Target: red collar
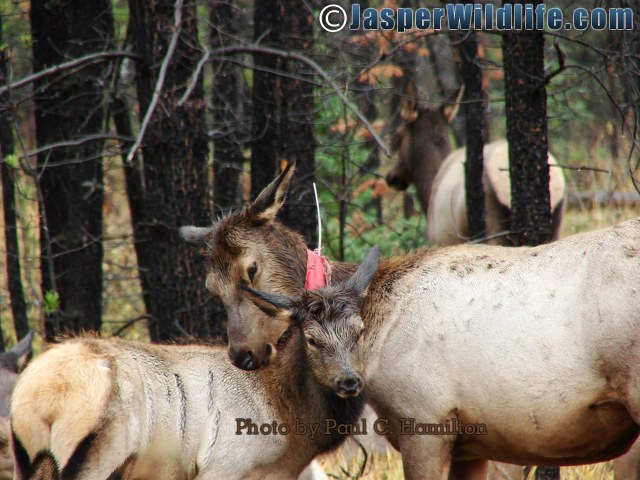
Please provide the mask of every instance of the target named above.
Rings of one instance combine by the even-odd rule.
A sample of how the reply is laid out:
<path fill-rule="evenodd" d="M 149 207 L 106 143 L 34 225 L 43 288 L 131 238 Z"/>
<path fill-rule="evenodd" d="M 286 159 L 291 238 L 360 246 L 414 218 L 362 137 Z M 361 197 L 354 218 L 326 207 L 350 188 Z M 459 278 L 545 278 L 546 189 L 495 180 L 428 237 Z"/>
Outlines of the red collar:
<path fill-rule="evenodd" d="M 307 265 L 305 287 L 308 290 L 315 290 L 328 285 L 330 281 L 331 267 L 331 263 L 317 250 L 312 251 L 307 248 Z"/>

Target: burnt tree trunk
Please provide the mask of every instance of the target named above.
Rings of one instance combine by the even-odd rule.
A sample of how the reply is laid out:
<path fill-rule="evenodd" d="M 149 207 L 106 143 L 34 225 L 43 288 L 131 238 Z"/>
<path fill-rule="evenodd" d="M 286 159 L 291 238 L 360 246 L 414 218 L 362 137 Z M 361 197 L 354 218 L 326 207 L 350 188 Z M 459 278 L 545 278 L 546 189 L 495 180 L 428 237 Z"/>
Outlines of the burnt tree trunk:
<path fill-rule="evenodd" d="M 214 124 L 214 208 L 219 214 L 242 206 L 243 201 L 242 194 L 241 176 L 244 160 L 240 139 L 243 122 L 241 116 L 240 105 L 242 105 L 242 74 L 241 67 L 232 61 L 220 60 L 213 64 L 213 85 L 212 108 Z M 239 19 L 233 4 L 228 1 L 212 3 L 210 10 L 210 43 L 212 49 L 223 47 L 234 41 L 238 32 L 237 23 Z"/>
<path fill-rule="evenodd" d="M 129 171 L 129 182 L 143 182 L 143 185 L 130 185 L 143 199 L 134 200 L 143 203 L 142 212 L 132 209 L 135 237 L 144 301 L 149 317 L 149 331 L 152 342 L 166 341 L 186 333 L 201 338 L 213 337 L 217 332 L 217 326 L 210 320 L 212 301 L 204 288 L 205 276 L 202 259 L 178 237 L 178 227 L 186 224 L 207 225 L 211 220 L 207 164 L 208 145 L 205 124 L 205 107 L 202 80 L 198 79 L 190 98 L 180 107 L 178 101 L 185 91 L 201 53 L 198 47 L 195 4 L 186 2 L 182 8 L 179 28 L 175 27 L 175 6 L 173 1 L 159 1 L 129 0 L 130 28 L 133 50 L 140 58 L 136 65 L 136 82 L 141 119 L 149 107 L 163 62 L 169 62 L 158 104 L 151 118 L 142 143 L 142 175 Z M 178 36 L 175 51 L 168 51 L 174 31 Z"/>
<path fill-rule="evenodd" d="M 483 151 L 485 142 L 483 96 L 482 85 L 482 72 L 478 62 L 476 33 L 471 30 L 459 46 L 462 62 L 462 73 L 465 89 L 463 98 L 464 108 L 466 148 L 465 177 L 466 206 L 468 221 L 469 235 L 472 240 L 484 238 L 486 234 L 483 180 L 483 170 L 484 160 Z"/>
<path fill-rule="evenodd" d="M 254 55 L 254 61 L 258 68 L 254 75 L 254 134 L 257 139 L 253 142 L 251 169 L 252 174 L 251 193 L 253 198 L 271 180 L 283 161 L 296 163 L 296 174 L 290 187 L 288 197 L 281 213 L 282 222 L 298 231 L 304 236 L 307 245 L 316 245 L 317 225 L 312 185 L 315 175 L 315 142 L 313 126 L 314 100 L 312 82 L 312 74 L 306 66 L 294 60 L 277 57 L 268 58 L 262 55 Z M 289 51 L 305 51 L 311 48 L 313 34 L 313 15 L 304 8 L 296 15 L 291 15 L 289 2 L 278 0 L 274 1 L 256 2 L 254 36 L 269 45 Z M 271 69 L 275 66 L 276 74 L 259 70 L 266 68 Z M 307 76 L 309 81 L 299 78 Z"/>
<path fill-rule="evenodd" d="M 7 161 L 8 157 L 14 154 L 12 109 L 8 92 L 0 96 L 0 175 L 2 186 L 2 192 L 4 220 L 4 229 L 6 252 L 6 270 L 10 300 L 16 339 L 22 338 L 29 330 L 26 306 L 22 284 L 19 244 L 17 235 L 16 204 L 14 178 L 18 171 L 15 165 L 9 165 Z M 2 18 L 0 15 L 0 87 L 8 83 L 8 63 L 6 45 L 3 40 L 3 33 Z M 0 328 L 0 350 L 4 352 L 4 335 Z"/>
<path fill-rule="evenodd" d="M 61 331 L 100 330 L 102 301 L 102 212 L 103 196 L 102 141 L 86 141 L 78 145 L 47 149 L 38 155 L 38 170 L 41 223 L 40 227 L 42 287 L 43 297 L 53 298 L 49 291 L 59 294 L 58 309 L 45 315 L 45 328 L 48 341 Z M 34 84 L 35 121 L 37 145 L 41 148 L 56 142 L 72 142 L 102 131 L 104 122 L 103 103 L 103 86 L 109 71 L 105 62 L 86 67 L 71 75 L 65 74 L 40 80 Z M 33 0 L 30 9 L 30 19 L 32 32 L 33 69 L 37 71 L 73 58 L 108 49 L 113 37 L 112 26 L 111 1 L 97 0 L 80 4 L 66 0 L 52 2 L 45 0 Z"/>
<path fill-rule="evenodd" d="M 317 227 L 316 210 L 312 184 L 315 179 L 315 143 L 313 116 L 314 108 L 313 85 L 313 74 L 307 66 L 293 60 L 280 59 L 283 75 L 279 81 L 280 93 L 283 103 L 280 118 L 280 149 L 284 160 L 296 163 L 296 174 L 290 187 L 288 197 L 281 214 L 282 222 L 300 232 L 304 237 L 307 245 L 317 247 Z M 289 51 L 298 50 L 303 52 L 310 50 L 313 39 L 313 25 L 314 19 L 310 11 L 304 8 L 294 14 L 289 10 L 290 3 L 284 0 L 280 0 L 278 8 L 282 30 L 281 44 L 284 49 Z M 309 81 L 295 77 L 299 77 L 306 77 Z"/>
<path fill-rule="evenodd" d="M 503 33 L 502 46 L 504 61 L 504 73 L 507 125 L 507 139 L 509 143 L 509 157 L 511 184 L 511 207 L 512 212 L 510 241 L 515 245 L 536 245 L 550 241 L 553 233 L 550 202 L 547 129 L 546 96 L 544 66 L 544 39 L 542 31 L 511 31 Z M 542 3 L 538 0 L 534 4 Z"/>
<path fill-rule="evenodd" d="M 275 56 L 255 53 L 253 57 L 254 66 L 252 100 L 253 111 L 251 157 L 251 199 L 254 200 L 261 191 L 270 183 L 278 169 L 277 163 L 279 155 L 277 138 L 279 134 L 278 124 L 281 107 L 277 87 L 278 76 L 273 73 L 278 69 L 279 59 Z M 254 12 L 254 41 L 259 41 L 260 45 L 278 47 L 280 42 L 279 19 L 277 12 L 278 0 L 263 0 L 255 3 Z"/>
<path fill-rule="evenodd" d="M 510 241 L 515 245 L 537 245 L 551 240 L 553 232 L 550 201 L 546 101 L 544 65 L 544 39 L 542 31 L 509 31 L 503 33 L 502 42 L 507 123 L 507 139 L 509 143 L 509 158 L 511 185 L 511 208 L 512 212 Z M 546 480 L 559 479 L 559 467 L 537 467 L 536 478 Z M 542 0 L 534 0 L 534 4 L 541 4 Z"/>

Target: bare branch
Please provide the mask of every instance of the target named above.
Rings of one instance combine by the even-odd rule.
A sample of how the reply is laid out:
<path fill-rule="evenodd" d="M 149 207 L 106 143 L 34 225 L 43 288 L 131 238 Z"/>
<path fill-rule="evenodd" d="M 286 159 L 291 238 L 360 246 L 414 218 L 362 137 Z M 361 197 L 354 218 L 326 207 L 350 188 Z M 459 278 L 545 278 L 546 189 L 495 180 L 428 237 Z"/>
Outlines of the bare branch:
<path fill-rule="evenodd" d="M 331 88 L 337 95 L 343 103 L 362 123 L 367 129 L 373 138 L 387 156 L 391 156 L 390 150 L 367 119 L 359 110 L 344 94 L 342 90 L 320 65 L 308 57 L 301 54 L 268 47 L 264 47 L 254 44 L 249 45 L 241 45 L 224 47 L 212 50 L 206 50 L 204 55 L 200 60 L 197 68 L 191 80 L 189 89 L 191 90 L 197 79 L 202 69 L 200 65 L 215 56 L 223 57 L 238 53 L 254 53 L 279 56 L 286 59 L 292 59 L 303 63 L 308 66 L 318 74 Z M 182 103 L 191 92 L 188 90 L 180 101 Z"/>
<path fill-rule="evenodd" d="M 174 8 L 174 29 L 168 49 L 160 69 L 158 77 L 153 93 L 152 99 L 147 109 L 137 137 L 126 158 L 126 164 L 131 163 L 136 152 L 140 146 L 158 102 L 163 88 L 167 72 L 171 59 L 176 48 L 181 28 L 182 18 L 182 10 L 183 0 L 176 0 Z"/>
<path fill-rule="evenodd" d="M 124 52 L 99 52 L 92 54 L 77 58 L 68 62 L 62 63 L 40 71 L 26 77 L 10 84 L 0 87 L 0 95 L 4 94 L 9 91 L 21 88 L 34 82 L 39 80 L 73 68 L 84 67 L 102 60 L 106 58 L 129 57 L 138 59 L 139 57 L 130 53 Z"/>
<path fill-rule="evenodd" d="M 198 79 L 201 73 L 204 66 L 208 60 L 210 55 L 210 51 L 208 47 L 204 46 L 205 52 L 199 61 L 190 80 L 189 86 L 183 95 L 178 102 L 177 106 L 181 108 L 192 93 L 195 88 L 197 84 Z"/>
<path fill-rule="evenodd" d="M 45 152 L 59 148 L 74 147 L 90 142 L 100 140 L 108 140 L 131 141 L 131 137 L 125 137 L 121 135 L 107 134 L 95 134 L 93 135 L 87 135 L 77 140 L 71 140 L 52 143 L 34 150 L 32 150 L 21 156 L 22 159 L 27 159 Z M 71 162 L 65 161 L 66 164 Z"/>

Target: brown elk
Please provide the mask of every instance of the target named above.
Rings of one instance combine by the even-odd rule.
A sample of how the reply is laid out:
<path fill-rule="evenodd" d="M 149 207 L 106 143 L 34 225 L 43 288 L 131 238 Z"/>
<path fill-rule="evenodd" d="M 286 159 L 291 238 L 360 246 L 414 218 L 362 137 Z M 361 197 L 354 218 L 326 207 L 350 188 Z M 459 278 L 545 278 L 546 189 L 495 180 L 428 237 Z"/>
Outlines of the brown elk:
<path fill-rule="evenodd" d="M 245 355 L 251 357 L 251 367 L 256 368 L 265 365 L 274 358 L 275 349 L 266 346 L 276 344 L 287 328 L 288 324 L 277 319 L 271 320 L 247 299 L 239 285 L 244 284 L 260 290 L 293 295 L 303 290 L 307 260 L 307 252 L 302 237 L 275 220 L 276 214 L 282 203 L 294 169 L 289 167 L 264 190 L 255 202 L 243 210 L 229 215 L 209 228 L 183 227 L 182 234 L 189 242 L 202 248 L 207 260 L 207 287 L 214 293 L 221 293 L 227 310 L 234 313 L 228 325 L 231 357 L 240 367 L 248 365 L 243 360 Z M 544 265 L 536 258 L 540 255 L 536 249 L 487 249 L 481 251 L 480 247 L 463 246 L 433 251 L 428 257 L 423 253 L 409 259 L 417 263 L 411 265 L 391 259 L 382 262 L 381 269 L 388 269 L 390 278 L 402 278 L 418 269 L 433 270 L 433 281 L 441 288 L 420 287 L 419 292 L 437 292 L 438 308 L 449 313 L 445 322 L 444 313 L 426 308 L 420 313 L 429 312 L 430 319 L 420 318 L 422 323 L 446 323 L 462 316 L 470 305 L 479 316 L 488 315 L 495 311 L 512 317 L 514 312 L 535 327 L 546 314 L 538 311 L 549 301 L 556 302 L 560 295 L 555 290 L 569 288 L 570 283 L 558 278 L 580 247 L 572 245 L 576 236 L 561 242 L 559 253 L 563 253 L 565 262 L 556 266 L 552 261 Z M 486 279 L 486 288 L 491 288 L 491 295 L 474 294 L 461 308 L 457 291 L 467 278 L 473 277 L 480 272 L 499 274 L 496 279 Z M 356 268 L 352 265 L 337 263 L 332 266 L 332 280 L 339 281 Z M 550 292 L 548 299 L 533 306 L 529 304 L 536 299 L 529 294 L 537 288 Z M 494 296 L 519 291 L 504 301 Z M 408 338 L 397 344 L 410 348 L 413 341 Z M 422 268 L 419 263 L 423 254 L 430 261 Z M 596 242 L 595 256 L 606 242 Z M 585 253 L 594 249 L 592 241 L 585 249 Z M 554 250 L 549 246 L 547 258 L 554 255 Z M 545 268 L 549 268 L 549 280 L 545 281 Z M 497 372 L 489 372 L 486 378 L 494 378 Z M 635 251 L 632 244 L 627 250 L 630 255 Z M 482 260 L 486 262 L 480 269 L 476 263 Z M 581 305 L 584 299 L 576 299 L 576 305 Z M 574 271 L 574 266 L 567 266 L 566 271 Z M 408 371 L 417 370 L 413 364 Z M 594 294 L 591 300 L 602 297 Z M 406 295 L 415 296 L 411 290 Z M 526 302 L 529 309 L 519 302 Z M 574 293 L 583 291 L 575 288 Z M 551 347 L 549 355 L 554 353 Z"/>
<path fill-rule="evenodd" d="M 640 299 L 640 217 L 608 229 L 576 235 L 544 246 L 515 248 L 469 245 L 421 251 L 382 262 L 366 293 L 362 315 L 363 333 L 345 332 L 340 345 L 358 342 L 351 354 L 364 365 L 369 401 L 383 420 L 387 438 L 402 452 L 405 479 L 486 479 L 487 459 L 518 464 L 571 465 L 609 460 L 627 452 L 640 432 L 640 375 L 635 367 L 640 359 L 639 303 Z M 300 302 L 278 294 L 262 295 L 284 317 Z M 328 314 L 318 307 L 300 316 L 326 318 Z M 323 304 L 333 305 L 332 295 L 342 295 L 338 289 L 325 293 Z"/>
<path fill-rule="evenodd" d="M 402 111 L 403 125 L 398 128 L 395 138 L 398 160 L 386 177 L 388 185 L 404 191 L 411 184 L 415 184 L 419 202 L 428 220 L 427 237 L 432 245 L 452 245 L 466 242 L 469 235 L 466 210 L 464 165 L 466 150 L 462 148 L 453 151 L 449 138 L 449 125 L 457 113 L 458 99 L 452 103 L 447 103 L 437 108 L 418 108 L 415 96 L 413 101 L 404 103 Z M 488 244 L 508 245 L 507 235 L 510 225 L 510 209 L 511 203 L 510 180 L 508 169 L 508 146 L 506 140 L 499 140 L 485 145 L 483 181 L 485 198 L 486 225 Z M 550 168 L 550 188 L 554 239 L 559 238 L 564 209 L 565 183 L 561 168 Z M 549 165 L 557 165 L 556 160 L 549 154 Z"/>
<path fill-rule="evenodd" d="M 279 354 L 271 367 L 257 372 L 246 372 L 231 366 L 222 347 L 189 345 L 165 346 L 83 337 L 68 340 L 52 347 L 33 361 L 24 371 L 15 389 L 11 405 L 12 431 L 17 479 L 31 478 L 35 474 L 50 480 L 58 477 L 84 479 L 126 478 L 171 480 L 178 479 L 296 479 L 315 456 L 338 447 L 356 427 L 364 406 L 362 365 L 343 352 L 352 350 L 354 343 L 342 344 L 341 336 L 352 329 L 358 337 L 363 328 L 359 305 L 345 309 L 346 300 L 332 292 L 333 305 L 322 304 L 328 314 L 322 318 L 294 314 L 283 321 L 292 328 L 278 343 Z M 376 269 L 379 254 L 373 250 L 351 278 L 341 285 L 327 288 L 325 295 L 338 288 L 352 299 L 361 297 Z M 311 310 L 320 303 L 322 293 L 307 292 L 304 301 Z M 243 294 L 260 303 L 251 293 L 248 284 L 242 284 Z M 274 307 L 261 305 L 267 312 Z"/>

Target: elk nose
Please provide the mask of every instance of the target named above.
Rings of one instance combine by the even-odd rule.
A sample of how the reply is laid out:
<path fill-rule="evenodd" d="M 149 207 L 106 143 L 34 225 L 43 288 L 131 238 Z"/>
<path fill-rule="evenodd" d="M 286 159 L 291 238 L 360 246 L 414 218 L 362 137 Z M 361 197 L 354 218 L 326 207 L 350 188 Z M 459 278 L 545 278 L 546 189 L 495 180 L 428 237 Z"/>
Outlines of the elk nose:
<path fill-rule="evenodd" d="M 351 397 L 356 396 L 360 393 L 362 386 L 361 378 L 357 375 L 349 375 L 344 377 L 337 380 L 338 386 L 337 394 L 343 397 Z"/>
<path fill-rule="evenodd" d="M 241 369 L 246 370 L 254 370 L 258 368 L 258 364 L 257 364 L 251 351 L 241 350 L 236 352 L 230 352 L 230 357 L 234 365 Z"/>
<path fill-rule="evenodd" d="M 403 191 L 408 188 L 408 183 L 404 180 L 390 172 L 385 178 L 386 183 L 391 187 L 397 190 Z"/>

